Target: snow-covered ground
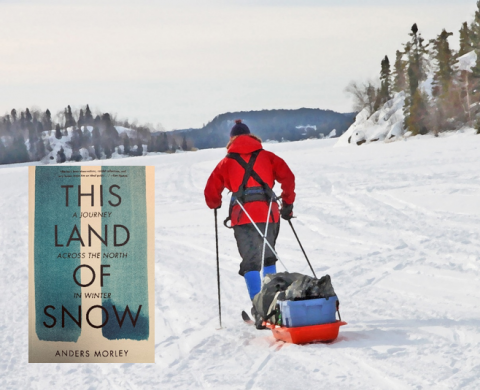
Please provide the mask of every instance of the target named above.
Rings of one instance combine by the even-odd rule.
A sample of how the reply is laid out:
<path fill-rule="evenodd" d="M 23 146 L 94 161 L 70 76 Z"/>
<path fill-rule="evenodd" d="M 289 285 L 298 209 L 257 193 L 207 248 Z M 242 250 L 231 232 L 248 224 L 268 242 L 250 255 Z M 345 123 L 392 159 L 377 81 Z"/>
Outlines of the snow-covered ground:
<path fill-rule="evenodd" d="M 479 389 L 480 379 L 480 136 L 467 131 L 437 138 L 426 136 L 390 143 L 372 143 L 350 148 L 332 148 L 337 139 L 270 144 L 264 145 L 285 159 L 296 175 L 297 195 L 294 224 L 318 276 L 329 273 L 341 302 L 341 317 L 348 322 L 334 343 L 299 346 L 276 342 L 269 331 L 258 331 L 241 322 L 240 311 L 250 307 L 243 279 L 237 274 L 239 259 L 232 232 L 219 226 L 223 329 L 218 330 L 214 221 L 213 214 L 204 204 L 203 189 L 208 175 L 225 153 L 224 149 L 101 161 L 105 165 L 155 165 L 156 171 L 156 364 L 27 364 L 27 357 L 27 212 L 27 167 L 21 165 L 0 167 L 0 313 L 0 389 L 80 388 L 85 389 L 198 389 Z M 277 246 L 280 256 L 290 271 L 310 273 L 288 224 L 283 224 Z M 225 205 L 219 214 L 222 221 L 228 211 Z M 99 164 L 98 160 L 83 164 Z"/>

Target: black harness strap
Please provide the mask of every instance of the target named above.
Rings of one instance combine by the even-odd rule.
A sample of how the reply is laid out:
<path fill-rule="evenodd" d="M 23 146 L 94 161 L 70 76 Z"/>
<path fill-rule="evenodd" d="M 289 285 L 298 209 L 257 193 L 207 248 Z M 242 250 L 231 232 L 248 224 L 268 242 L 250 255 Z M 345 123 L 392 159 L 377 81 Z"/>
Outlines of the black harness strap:
<path fill-rule="evenodd" d="M 263 200 L 262 197 L 268 202 L 272 200 L 272 201 L 277 199 L 273 191 L 253 169 L 253 167 L 259 154 L 264 149 L 259 149 L 252 153 L 248 163 L 237 153 L 228 153 L 225 157 L 235 160 L 243 167 L 245 171 L 242 182 L 237 191 L 233 195 L 232 201 L 230 204 L 229 216 L 225 219 L 224 224 L 227 228 L 232 228 L 226 224 L 231 218 L 231 216 L 234 203 L 233 199 L 239 199 L 243 204 L 249 201 L 254 201 Z M 247 183 L 251 176 L 262 187 L 265 197 L 251 196 L 246 197 Z M 271 216 L 273 221 L 273 213 Z"/>
<path fill-rule="evenodd" d="M 250 178 L 251 177 L 261 185 L 265 192 L 269 200 L 273 198 L 275 199 L 275 196 L 271 188 L 263 180 L 253 169 L 256 160 L 259 154 L 263 149 L 258 150 L 253 152 L 250 159 L 248 163 L 240 157 L 239 153 L 228 153 L 226 157 L 232 159 L 236 161 L 245 169 L 245 173 L 241 184 L 239 187 L 238 191 L 234 193 L 234 196 L 242 200 L 244 196 L 246 188 L 247 183 Z"/>
<path fill-rule="evenodd" d="M 244 168 L 245 172 L 241 183 L 238 189 L 234 194 L 235 197 L 238 198 L 244 202 L 244 197 L 247 183 L 253 172 L 253 167 L 260 151 L 260 149 L 252 153 L 248 163 L 240 157 L 240 155 L 236 153 L 229 153 L 226 157 L 232 159 L 236 161 Z"/>

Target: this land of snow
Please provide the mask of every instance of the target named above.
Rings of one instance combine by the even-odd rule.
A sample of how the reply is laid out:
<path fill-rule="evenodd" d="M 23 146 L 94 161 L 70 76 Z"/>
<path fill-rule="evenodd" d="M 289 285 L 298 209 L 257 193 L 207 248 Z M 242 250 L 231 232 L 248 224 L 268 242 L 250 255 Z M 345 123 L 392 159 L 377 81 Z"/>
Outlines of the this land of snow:
<path fill-rule="evenodd" d="M 296 176 L 297 194 L 294 211 L 297 216 L 293 223 L 318 276 L 329 273 L 341 303 L 342 319 L 348 322 L 335 342 L 328 344 L 293 345 L 275 341 L 270 331 L 258 331 L 242 322 L 240 312 L 251 308 L 244 281 L 238 274 L 239 257 L 232 232 L 219 225 L 219 238 L 223 329 L 219 330 L 217 296 L 214 216 L 204 203 L 203 190 L 209 174 L 225 153 L 225 148 L 101 161 L 105 165 L 154 165 L 156 174 L 155 345 L 156 364 L 27 364 L 28 196 L 26 165 L 0 167 L 0 346 L 0 389 L 80 388 L 85 389 L 201 389 L 478 389 L 480 384 L 480 136 L 469 130 L 434 136 L 419 136 L 392 143 L 377 142 L 333 148 L 338 139 L 313 140 L 291 143 L 264 144 L 288 163 Z M 309 268 L 288 225 L 283 222 L 276 248 L 288 270 L 309 274 Z M 228 200 L 226 192 L 219 220 L 226 218 Z M 86 165 L 99 165 L 99 160 L 82 163 Z"/>

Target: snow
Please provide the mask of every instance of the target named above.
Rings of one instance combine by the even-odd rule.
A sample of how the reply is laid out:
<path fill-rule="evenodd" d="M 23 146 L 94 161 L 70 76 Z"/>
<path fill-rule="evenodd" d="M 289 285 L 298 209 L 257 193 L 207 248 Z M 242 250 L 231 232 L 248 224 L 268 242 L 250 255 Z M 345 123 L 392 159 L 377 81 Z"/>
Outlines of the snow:
<path fill-rule="evenodd" d="M 400 138 L 403 134 L 403 125 L 404 119 L 403 108 L 405 100 L 405 93 L 403 92 L 396 93 L 394 97 L 383 105 L 378 111 L 370 115 L 367 108 L 363 109 L 356 117 L 355 122 L 338 139 L 335 147 L 350 146 L 355 146 L 360 145 L 365 142 L 369 143 L 379 141 L 391 141 Z"/>
<path fill-rule="evenodd" d="M 433 74 L 429 74 L 426 79 L 419 83 L 419 90 L 422 91 L 427 94 L 427 95 L 431 100 L 433 97 L 433 86 L 434 76 Z"/>
<path fill-rule="evenodd" d="M 184 153 L 84 162 L 83 165 L 154 165 L 156 170 L 156 317 L 156 364 L 27 364 L 28 204 L 26 163 L 1 167 L 0 283 L 2 287 L 0 331 L 0 389 L 82 388 L 115 389 L 197 389 L 201 388 L 232 389 L 478 389 L 480 373 L 480 217 L 480 137 L 470 129 L 438 137 L 426 136 L 409 137 L 407 142 L 369 143 L 353 148 L 334 148 L 337 139 L 315 140 L 264 145 L 284 159 L 296 175 L 297 191 L 294 225 L 317 275 L 329 274 L 341 302 L 342 319 L 348 322 L 334 343 L 299 346 L 276 342 L 269 331 L 258 331 L 242 322 L 240 312 L 250 307 L 244 281 L 238 274 L 239 257 L 232 232 L 220 225 L 227 213 L 227 197 L 219 214 L 219 243 L 221 271 L 223 329 L 218 330 L 215 242 L 213 212 L 204 205 L 203 190 L 207 177 L 226 152 L 223 148 Z M 290 270 L 309 274 L 309 268 L 288 225 L 283 222 L 277 245 L 282 260 Z"/>
<path fill-rule="evenodd" d="M 454 68 L 460 71 L 466 71 L 471 73 L 472 71 L 472 67 L 474 67 L 476 63 L 477 59 L 477 55 L 474 50 L 472 51 L 467 53 L 458 58 L 456 64 L 455 62 Z"/>

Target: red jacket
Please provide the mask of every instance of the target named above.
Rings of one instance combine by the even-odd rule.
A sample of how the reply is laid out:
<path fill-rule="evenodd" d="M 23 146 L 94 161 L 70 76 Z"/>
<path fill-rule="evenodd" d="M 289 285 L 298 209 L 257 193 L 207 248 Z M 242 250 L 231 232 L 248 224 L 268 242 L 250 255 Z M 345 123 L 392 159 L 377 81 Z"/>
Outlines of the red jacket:
<path fill-rule="evenodd" d="M 271 152 L 263 150 L 261 143 L 254 135 L 241 135 L 234 138 L 227 147 L 228 153 L 238 153 L 247 163 L 250 159 L 251 153 L 257 150 L 262 149 L 256 160 L 253 169 L 269 187 L 273 188 L 275 181 L 281 183 L 282 192 L 281 196 L 284 203 L 293 204 L 295 197 L 295 178 L 285 161 Z M 225 156 L 216 167 L 208 179 L 204 192 L 206 203 L 210 209 L 219 208 L 222 203 L 222 191 L 226 188 L 234 193 L 238 191 L 244 176 L 245 170 L 238 162 Z M 269 204 L 264 201 L 245 202 L 244 208 L 255 223 L 266 222 Z M 239 205 L 234 204 L 230 218 L 232 226 L 252 223 L 241 209 Z M 279 216 L 278 203 L 272 202 L 272 214 L 269 218 L 269 222 L 279 222 Z M 246 187 L 256 187 L 260 185 L 251 176 L 247 183 Z"/>

